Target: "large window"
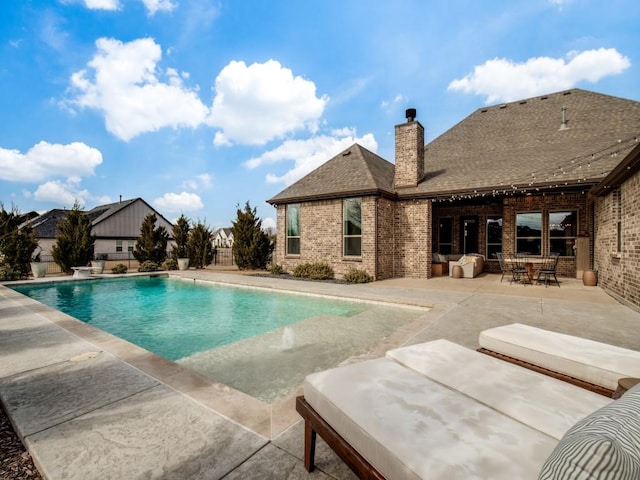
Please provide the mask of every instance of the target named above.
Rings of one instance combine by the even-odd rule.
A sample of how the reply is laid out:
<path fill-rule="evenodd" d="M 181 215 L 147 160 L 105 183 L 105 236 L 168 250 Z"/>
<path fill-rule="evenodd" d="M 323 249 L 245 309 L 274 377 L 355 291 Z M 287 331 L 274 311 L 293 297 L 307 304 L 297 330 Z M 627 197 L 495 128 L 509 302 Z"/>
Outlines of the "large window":
<path fill-rule="evenodd" d="M 452 218 L 448 217 L 443 217 L 439 219 L 438 238 L 438 253 L 447 255 L 452 253 L 452 242 L 453 236 L 452 225 Z"/>
<path fill-rule="evenodd" d="M 487 226 L 486 230 L 487 240 L 486 253 L 488 259 L 497 259 L 496 253 L 502 252 L 502 228 L 503 222 L 502 217 L 492 216 L 487 218 Z"/>
<path fill-rule="evenodd" d="M 361 224 L 361 198 L 350 198 L 343 200 L 343 247 L 345 256 L 361 256 L 362 235 Z"/>
<path fill-rule="evenodd" d="M 542 212 L 528 212 L 526 213 L 520 213 L 516 214 L 516 252 L 524 254 L 541 255 L 542 251 Z"/>
<path fill-rule="evenodd" d="M 300 255 L 300 204 L 287 204 L 286 209 L 286 255 Z"/>
<path fill-rule="evenodd" d="M 561 211 L 559 212 L 549 212 L 549 253 L 558 253 L 562 256 L 575 256 L 574 246 L 577 233 L 577 211 Z"/>

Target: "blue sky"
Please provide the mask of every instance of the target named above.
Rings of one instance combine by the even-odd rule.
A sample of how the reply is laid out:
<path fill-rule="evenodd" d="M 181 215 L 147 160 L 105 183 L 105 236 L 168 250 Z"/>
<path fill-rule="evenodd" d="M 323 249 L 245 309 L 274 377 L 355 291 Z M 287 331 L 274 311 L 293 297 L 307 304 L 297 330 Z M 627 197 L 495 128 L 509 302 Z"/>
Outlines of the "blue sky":
<path fill-rule="evenodd" d="M 345 0 L 265 1 L 225 0 L 22 0 L 2 2 L 0 24 L 0 198 L 6 209 L 14 205 L 22 212 L 72 206 L 76 200 L 86 209 L 122 198 L 142 197 L 171 221 L 183 213 L 214 228 L 232 225 L 237 206 L 249 201 L 267 226 L 275 226 L 275 210 L 264 201 L 356 141 L 393 162 L 393 126 L 404 121 L 405 108 L 415 107 L 429 142 L 480 107 L 576 87 L 640 101 L 640 8 L 635 0 L 515 0 L 503 1 Z"/>

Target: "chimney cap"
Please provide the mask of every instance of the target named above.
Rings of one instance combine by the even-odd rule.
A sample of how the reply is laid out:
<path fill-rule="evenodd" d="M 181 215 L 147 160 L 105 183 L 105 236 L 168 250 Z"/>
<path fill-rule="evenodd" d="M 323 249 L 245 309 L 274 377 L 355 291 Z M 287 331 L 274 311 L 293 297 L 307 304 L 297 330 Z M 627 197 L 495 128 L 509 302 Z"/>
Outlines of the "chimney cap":
<path fill-rule="evenodd" d="M 408 108 L 410 109 L 406 109 L 405 116 L 408 122 L 409 122 L 413 121 L 416 117 L 417 116 L 417 112 L 415 108 Z"/>

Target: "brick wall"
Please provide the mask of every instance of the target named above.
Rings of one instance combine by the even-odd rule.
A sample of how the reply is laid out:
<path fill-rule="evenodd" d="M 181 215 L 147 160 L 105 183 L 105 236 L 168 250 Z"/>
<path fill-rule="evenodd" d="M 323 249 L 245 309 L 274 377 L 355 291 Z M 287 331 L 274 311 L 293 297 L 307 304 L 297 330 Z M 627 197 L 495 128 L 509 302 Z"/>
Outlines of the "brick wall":
<path fill-rule="evenodd" d="M 394 186 L 396 189 L 406 187 L 415 187 L 422 178 L 424 170 L 424 127 L 417 121 L 413 121 L 395 126 L 395 169 Z"/>
<path fill-rule="evenodd" d="M 431 276 L 431 239 L 432 209 L 431 200 L 422 200 L 396 201 L 394 220 L 395 242 L 394 277 L 426 278 Z"/>
<path fill-rule="evenodd" d="M 614 193 L 595 199 L 595 223 L 597 227 L 595 234 L 595 268 L 598 272 L 599 285 L 611 295 L 635 309 L 640 311 L 640 213 L 640 172 L 625 182 L 620 189 L 619 202 L 615 197 Z M 622 247 L 618 252 L 617 243 L 617 227 L 618 217 L 621 221 Z"/>
<path fill-rule="evenodd" d="M 376 279 L 394 278 L 395 238 L 394 222 L 395 202 L 388 199 L 379 198 L 377 202 L 377 240 L 378 238 L 377 253 L 378 257 Z"/>
<path fill-rule="evenodd" d="M 298 265 L 305 263 L 326 262 L 332 267 L 337 278 L 353 267 L 366 271 L 375 278 L 376 272 L 375 256 L 376 248 L 376 197 L 362 197 L 362 256 L 357 258 L 343 256 L 343 203 L 341 199 L 300 203 L 300 255 L 286 255 L 286 234 L 285 227 L 286 205 L 278 205 L 277 216 L 277 231 L 278 239 L 275 255 L 275 263 L 281 265 L 285 271 L 290 272 Z"/>

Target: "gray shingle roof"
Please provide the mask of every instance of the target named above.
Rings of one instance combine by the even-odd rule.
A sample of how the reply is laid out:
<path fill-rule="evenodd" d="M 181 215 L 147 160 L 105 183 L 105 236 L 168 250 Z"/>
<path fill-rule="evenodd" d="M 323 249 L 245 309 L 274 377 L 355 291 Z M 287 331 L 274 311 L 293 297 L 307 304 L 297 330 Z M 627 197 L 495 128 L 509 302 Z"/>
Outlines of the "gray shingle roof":
<path fill-rule="evenodd" d="M 522 188 L 570 184 L 597 183 L 634 148 L 640 136 L 640 102 L 576 89 L 480 109 L 425 146 L 425 178 L 413 191 L 434 194 L 451 191 L 464 191 L 516 186 Z M 565 107 L 566 129 L 561 129 L 563 107 Z"/>
<path fill-rule="evenodd" d="M 479 109 L 425 146 L 425 176 L 415 188 L 405 188 L 398 192 L 398 197 L 415 196 L 433 197 L 478 192 L 540 189 L 584 185 L 588 187 L 599 182 L 630 153 L 640 140 L 640 102 L 578 89 L 561 92 Z M 301 179 L 269 200 L 273 204 L 377 192 L 395 196 L 393 185 L 394 165 L 356 144 Z M 566 128 L 561 129 L 563 106 L 565 110 Z"/>
<path fill-rule="evenodd" d="M 287 203 L 312 199 L 329 198 L 371 194 L 393 195 L 393 183 L 394 165 L 358 144 L 354 144 L 281 192 L 267 201 L 272 204 Z"/>

